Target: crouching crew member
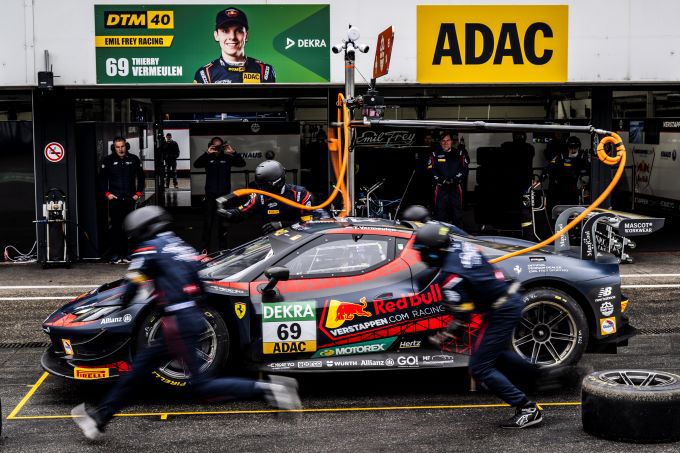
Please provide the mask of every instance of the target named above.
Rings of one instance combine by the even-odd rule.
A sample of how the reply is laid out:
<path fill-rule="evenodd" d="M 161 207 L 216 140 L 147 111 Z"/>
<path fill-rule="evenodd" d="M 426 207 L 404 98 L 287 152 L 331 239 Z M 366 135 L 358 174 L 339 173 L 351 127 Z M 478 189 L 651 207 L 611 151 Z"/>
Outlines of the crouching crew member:
<path fill-rule="evenodd" d="M 263 233 L 267 234 L 298 222 L 330 217 L 326 211 L 321 209 L 312 211 L 295 208 L 273 198 L 259 194 L 251 194 L 247 202 L 237 208 L 225 209 L 223 205 L 227 199 L 222 196 L 218 201 L 218 213 L 231 222 L 239 222 L 246 216 L 255 215 L 262 220 Z M 287 199 L 306 206 L 313 206 L 313 200 L 311 193 L 304 187 L 285 183 L 285 168 L 280 162 L 273 160 L 268 160 L 256 166 L 255 175 L 256 188 L 279 195 Z"/>

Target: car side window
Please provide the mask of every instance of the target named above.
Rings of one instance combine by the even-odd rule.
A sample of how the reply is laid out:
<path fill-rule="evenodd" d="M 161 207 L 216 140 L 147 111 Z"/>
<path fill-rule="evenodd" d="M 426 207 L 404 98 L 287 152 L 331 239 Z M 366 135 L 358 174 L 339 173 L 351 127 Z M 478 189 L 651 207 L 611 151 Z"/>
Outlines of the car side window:
<path fill-rule="evenodd" d="M 360 274 L 371 270 L 385 264 L 393 258 L 394 238 L 385 236 L 344 235 L 329 235 L 288 256 L 279 264 L 289 269 L 291 278 L 319 277 Z"/>

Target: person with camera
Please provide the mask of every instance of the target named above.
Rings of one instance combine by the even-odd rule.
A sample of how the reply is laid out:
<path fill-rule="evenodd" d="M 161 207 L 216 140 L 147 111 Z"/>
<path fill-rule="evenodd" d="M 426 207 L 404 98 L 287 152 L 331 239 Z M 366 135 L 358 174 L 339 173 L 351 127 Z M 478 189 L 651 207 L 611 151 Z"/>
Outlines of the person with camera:
<path fill-rule="evenodd" d="M 103 159 L 100 174 L 100 189 L 104 194 L 108 203 L 110 222 L 110 263 L 129 262 L 129 252 L 126 238 L 122 231 L 122 226 L 124 218 L 135 209 L 136 202 L 140 199 L 144 191 L 145 179 L 140 159 L 135 155 L 129 153 L 130 146 L 124 137 L 119 136 L 114 138 L 111 148 L 112 153 Z"/>
<path fill-rule="evenodd" d="M 206 175 L 205 186 L 204 216 L 202 240 L 202 249 L 206 251 L 210 250 L 212 233 L 215 223 L 217 223 L 218 239 L 218 250 L 227 249 L 227 232 L 224 224 L 217 217 L 217 198 L 226 193 L 231 192 L 231 167 L 241 168 L 247 166 L 243 156 L 235 152 L 234 148 L 219 137 L 212 137 L 205 152 L 194 161 L 194 168 L 205 168 Z"/>
<path fill-rule="evenodd" d="M 129 238 L 137 247 L 125 278 L 125 287 L 121 301 L 124 307 L 131 303 L 141 286 L 151 282 L 154 288 L 153 308 L 161 313 L 163 334 L 159 340 L 139 348 L 133 360 L 130 371 L 124 374 L 96 408 L 86 407 L 84 403 L 77 406 L 71 412 L 75 423 L 80 427 L 87 438 L 93 440 L 99 439 L 113 416 L 129 403 L 130 395 L 155 369 L 170 360 L 177 360 L 186 365 L 190 375 L 188 388 L 196 397 L 212 401 L 222 401 L 237 398 L 263 398 L 276 408 L 287 410 L 301 409 L 296 379 L 272 375 L 269 382 L 233 377 L 212 378 L 199 370 L 205 359 L 201 357 L 200 341 L 205 329 L 204 315 L 199 306 L 203 291 L 201 280 L 198 273 L 200 266 L 198 253 L 170 230 L 171 218 L 165 210 L 157 206 L 146 206 L 135 211 L 125 218 L 124 228 Z"/>
<path fill-rule="evenodd" d="M 219 214 L 230 222 L 238 222 L 251 215 L 256 215 L 263 223 L 262 229 L 264 234 L 268 234 L 279 229 L 301 221 L 307 221 L 313 219 L 329 218 L 328 213 L 322 209 L 311 211 L 293 207 L 273 198 L 259 194 L 251 194 L 247 202 L 237 208 L 227 209 L 224 205 L 227 200 L 226 196 L 218 199 Z M 275 160 L 267 160 L 257 166 L 255 172 L 255 182 L 257 188 L 271 193 L 278 194 L 287 199 L 306 206 L 313 206 L 313 199 L 311 193 L 304 187 L 290 184 L 286 184 L 285 175 L 286 171 L 283 165 Z"/>
<path fill-rule="evenodd" d="M 454 133 L 446 131 L 440 135 L 439 148 L 433 151 L 429 157 L 427 168 L 431 173 L 434 186 L 434 202 L 433 218 L 453 225 L 462 226 L 463 202 L 463 184 L 467 177 L 470 159 L 464 145 L 458 143 L 458 136 Z"/>

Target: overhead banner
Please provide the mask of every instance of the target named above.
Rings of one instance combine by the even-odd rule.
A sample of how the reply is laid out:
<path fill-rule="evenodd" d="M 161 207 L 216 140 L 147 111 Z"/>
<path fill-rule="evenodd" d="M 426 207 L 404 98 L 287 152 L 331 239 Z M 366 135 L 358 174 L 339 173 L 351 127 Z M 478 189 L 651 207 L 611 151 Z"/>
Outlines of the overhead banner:
<path fill-rule="evenodd" d="M 417 5 L 417 83 L 507 83 L 566 82 L 568 75 L 568 5 L 446 6 Z"/>
<path fill-rule="evenodd" d="M 322 83 L 330 81 L 330 5 L 237 5 L 233 7 L 216 5 L 95 5 L 95 35 L 97 84 L 260 83 Z"/>

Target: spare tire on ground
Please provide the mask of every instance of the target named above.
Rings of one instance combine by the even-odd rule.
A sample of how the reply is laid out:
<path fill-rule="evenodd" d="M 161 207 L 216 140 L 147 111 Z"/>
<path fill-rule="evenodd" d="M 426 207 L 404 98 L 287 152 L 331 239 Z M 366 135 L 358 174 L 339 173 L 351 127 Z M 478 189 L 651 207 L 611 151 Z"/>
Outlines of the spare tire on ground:
<path fill-rule="evenodd" d="M 641 443 L 671 442 L 680 440 L 680 376 L 672 373 L 647 370 L 622 370 L 597 371 L 589 375 L 584 379 L 582 387 L 582 421 L 584 430 L 588 433 L 605 439 Z"/>

